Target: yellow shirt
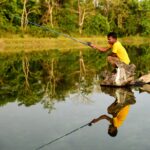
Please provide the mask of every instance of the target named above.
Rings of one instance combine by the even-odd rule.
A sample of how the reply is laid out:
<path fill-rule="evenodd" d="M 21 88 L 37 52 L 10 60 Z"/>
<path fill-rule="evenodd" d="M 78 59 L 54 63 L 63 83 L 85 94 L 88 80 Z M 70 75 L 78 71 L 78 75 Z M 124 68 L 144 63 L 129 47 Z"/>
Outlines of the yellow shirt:
<path fill-rule="evenodd" d="M 112 52 L 115 53 L 120 60 L 121 61 L 127 64 L 131 63 L 130 62 L 130 60 L 127 53 L 125 49 L 119 41 L 118 41 L 114 43 L 112 47 Z"/>
<path fill-rule="evenodd" d="M 118 128 L 119 127 L 121 126 L 123 122 L 126 118 L 129 111 L 130 105 L 128 105 L 126 106 L 120 110 L 120 111 L 114 119 L 113 117 L 113 122 L 114 126 Z"/>

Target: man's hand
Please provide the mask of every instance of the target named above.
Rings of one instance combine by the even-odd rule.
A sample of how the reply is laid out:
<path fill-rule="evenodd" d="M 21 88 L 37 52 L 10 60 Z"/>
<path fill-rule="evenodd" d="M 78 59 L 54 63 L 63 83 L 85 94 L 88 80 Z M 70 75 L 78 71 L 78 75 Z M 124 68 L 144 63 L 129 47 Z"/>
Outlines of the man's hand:
<path fill-rule="evenodd" d="M 91 47 L 92 43 L 91 42 L 87 42 L 87 45 Z"/>
<path fill-rule="evenodd" d="M 91 43 L 92 42 L 87 42 L 87 45 L 94 49 L 96 49 L 102 52 L 108 51 L 110 48 L 111 47 L 105 47 L 107 48 L 97 46 Z"/>
<path fill-rule="evenodd" d="M 87 42 L 88 46 L 90 46 L 92 48 L 96 49 L 96 46 L 91 43 L 92 42 Z"/>
<path fill-rule="evenodd" d="M 91 42 L 87 42 L 87 45 L 91 47 L 92 48 L 96 48 Z"/>
<path fill-rule="evenodd" d="M 92 124 L 97 122 L 97 119 L 93 119 L 89 124 L 89 126 L 92 126 Z"/>

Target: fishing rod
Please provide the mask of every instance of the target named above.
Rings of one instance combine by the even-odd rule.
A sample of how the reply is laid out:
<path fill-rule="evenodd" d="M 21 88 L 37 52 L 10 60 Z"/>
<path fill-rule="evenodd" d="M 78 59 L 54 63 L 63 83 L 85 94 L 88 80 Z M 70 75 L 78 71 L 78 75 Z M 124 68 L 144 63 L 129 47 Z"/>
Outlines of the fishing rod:
<path fill-rule="evenodd" d="M 61 35 L 67 38 L 82 44 L 87 46 L 92 47 L 91 44 L 91 42 L 86 42 L 79 40 L 78 39 L 71 36 L 67 34 L 65 34 L 61 32 L 59 32 L 55 30 L 50 28 L 43 25 L 38 24 L 27 20 L 27 24 L 30 24 L 36 26 L 40 28 L 44 28 L 42 29 L 49 31 L 58 35 Z M 19 19 L 21 18 L 17 17 L 15 17 Z"/>
<path fill-rule="evenodd" d="M 71 36 L 70 36 L 67 34 L 62 33 L 55 30 L 54 30 L 42 25 L 39 25 L 39 24 L 28 21 L 27 23 L 33 25 L 44 29 L 51 32 L 55 33 L 59 35 L 61 35 L 72 40 L 80 43 L 84 45 L 92 47 L 89 45 L 92 43 L 88 42 L 85 42 L 77 39 Z"/>
<path fill-rule="evenodd" d="M 42 145 L 35 149 L 35 150 L 39 150 L 45 147 L 46 146 L 47 146 L 65 137 L 75 132 L 76 132 L 81 129 L 87 126 L 92 126 L 92 123 L 90 123 L 92 122 L 88 123 L 80 127 L 73 130 L 68 133 L 64 134 L 64 135 L 57 138 L 49 142 Z"/>

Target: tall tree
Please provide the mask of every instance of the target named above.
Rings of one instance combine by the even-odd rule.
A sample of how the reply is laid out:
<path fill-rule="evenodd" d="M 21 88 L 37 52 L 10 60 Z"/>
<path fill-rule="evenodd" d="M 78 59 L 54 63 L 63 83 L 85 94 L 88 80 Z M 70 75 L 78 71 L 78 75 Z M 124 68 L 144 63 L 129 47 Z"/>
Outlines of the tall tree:
<path fill-rule="evenodd" d="M 28 20 L 28 15 L 27 10 L 26 6 L 27 8 L 26 4 L 27 6 L 27 1 L 29 0 L 23 0 L 23 8 L 21 20 L 21 26 L 22 30 L 26 29 L 27 24 Z"/>
<path fill-rule="evenodd" d="M 37 3 L 40 1 L 37 0 L 22 0 L 23 7 L 22 11 L 21 20 L 21 26 L 22 30 L 26 30 L 27 25 L 28 21 L 28 18 L 29 14 L 34 13 L 37 11 L 38 7 Z"/>
<path fill-rule="evenodd" d="M 40 3 L 43 9 L 43 14 L 41 20 L 41 22 L 45 24 L 50 23 L 51 27 L 53 28 L 54 27 L 53 20 L 53 12 L 54 8 L 57 4 L 57 2 L 53 0 L 44 0 L 44 3 L 42 0 Z"/>
<path fill-rule="evenodd" d="M 78 19 L 79 33 L 82 34 L 82 31 L 84 23 L 86 17 L 92 14 L 94 9 L 95 9 L 92 1 L 90 0 L 78 0 Z"/>

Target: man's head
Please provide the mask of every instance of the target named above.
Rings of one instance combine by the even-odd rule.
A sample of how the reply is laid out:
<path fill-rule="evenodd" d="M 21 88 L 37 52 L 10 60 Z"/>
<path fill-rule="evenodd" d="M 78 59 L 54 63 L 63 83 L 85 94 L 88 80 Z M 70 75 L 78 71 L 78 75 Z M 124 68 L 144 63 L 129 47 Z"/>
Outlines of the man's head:
<path fill-rule="evenodd" d="M 111 32 L 107 35 L 108 41 L 108 43 L 113 45 L 117 40 L 117 34 L 115 32 Z"/>
<path fill-rule="evenodd" d="M 115 127 L 115 126 L 111 124 L 110 126 L 109 124 L 108 133 L 109 135 L 113 137 L 115 137 L 116 136 L 118 132 L 117 127 Z"/>

